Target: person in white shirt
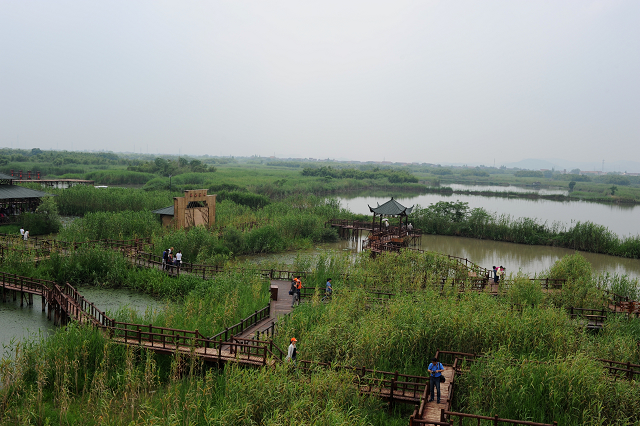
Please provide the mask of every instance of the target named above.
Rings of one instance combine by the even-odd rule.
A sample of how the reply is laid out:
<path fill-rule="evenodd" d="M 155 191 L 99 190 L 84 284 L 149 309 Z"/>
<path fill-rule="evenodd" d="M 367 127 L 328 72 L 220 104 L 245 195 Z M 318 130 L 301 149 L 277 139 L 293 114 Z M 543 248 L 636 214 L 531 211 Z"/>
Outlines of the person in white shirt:
<path fill-rule="evenodd" d="M 182 266 L 181 265 L 182 255 L 181 250 L 178 250 L 178 251 L 175 256 L 175 265 L 178 267 Z"/>
<path fill-rule="evenodd" d="M 295 337 L 291 337 L 291 344 L 289 345 L 287 358 L 286 356 L 285 361 L 291 361 L 295 367 L 296 363 L 297 352 L 296 345 L 297 340 Z"/>

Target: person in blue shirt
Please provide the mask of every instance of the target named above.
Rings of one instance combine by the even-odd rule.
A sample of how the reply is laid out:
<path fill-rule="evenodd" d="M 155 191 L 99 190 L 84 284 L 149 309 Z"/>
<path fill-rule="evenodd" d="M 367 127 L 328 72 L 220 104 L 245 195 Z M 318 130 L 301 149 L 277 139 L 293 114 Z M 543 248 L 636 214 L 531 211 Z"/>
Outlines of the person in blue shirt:
<path fill-rule="evenodd" d="M 322 299 L 322 301 L 327 301 L 331 299 L 332 293 L 332 285 L 331 283 L 332 279 L 330 278 L 328 278 L 326 283 L 325 294 L 325 295 Z"/>
<path fill-rule="evenodd" d="M 430 374 L 430 398 L 428 402 L 432 402 L 434 399 L 434 385 L 437 389 L 437 403 L 439 404 L 441 399 L 440 386 L 440 378 L 444 369 L 443 365 L 434 357 L 428 367 Z"/>

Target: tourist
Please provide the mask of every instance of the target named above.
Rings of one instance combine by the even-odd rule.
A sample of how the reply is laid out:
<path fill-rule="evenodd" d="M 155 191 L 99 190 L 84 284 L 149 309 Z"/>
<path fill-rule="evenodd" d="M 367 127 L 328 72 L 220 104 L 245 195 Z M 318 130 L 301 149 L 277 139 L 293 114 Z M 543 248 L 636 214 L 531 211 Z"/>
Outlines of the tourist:
<path fill-rule="evenodd" d="M 409 223 L 407 227 L 408 231 L 410 231 L 414 228 L 413 227 L 412 223 Z"/>
<path fill-rule="evenodd" d="M 27 241 L 29 236 L 29 231 L 27 230 L 25 230 L 23 236 L 24 241 Z"/>
<path fill-rule="evenodd" d="M 182 261 L 182 255 L 181 250 L 178 250 L 175 257 L 175 265 L 179 268 L 180 268 Z"/>
<path fill-rule="evenodd" d="M 500 278 L 503 279 L 504 279 L 503 277 L 505 273 L 505 268 L 501 265 L 498 269 L 498 273 Z"/>
<path fill-rule="evenodd" d="M 430 374 L 430 398 L 429 402 L 433 402 L 434 398 L 434 385 L 437 390 L 437 403 L 439 404 L 441 399 L 440 386 L 441 380 L 441 376 L 444 369 L 443 365 L 434 357 L 428 367 Z"/>
<path fill-rule="evenodd" d="M 498 270 L 496 266 L 493 266 L 493 274 L 494 284 L 498 284 L 499 280 L 499 275 Z"/>
<path fill-rule="evenodd" d="M 25 231 L 23 227 L 22 228 L 21 226 L 20 231 L 21 238 L 24 238 L 24 235 Z"/>
<path fill-rule="evenodd" d="M 292 303 L 291 307 L 293 308 L 294 307 L 300 303 L 301 290 L 302 286 L 300 278 L 300 276 L 298 276 L 293 280 L 292 285 L 292 290 L 293 294 Z"/>
<path fill-rule="evenodd" d="M 297 340 L 295 337 L 291 337 L 290 344 L 288 348 L 288 352 L 287 356 L 285 359 L 286 363 L 287 362 L 291 361 L 295 367 L 296 363 L 297 351 L 296 344 Z"/>
<path fill-rule="evenodd" d="M 162 254 L 162 270 L 164 270 L 168 267 L 165 265 L 167 265 L 168 253 L 168 249 L 165 249 Z"/>
<path fill-rule="evenodd" d="M 330 278 L 328 278 L 326 283 L 325 294 L 325 295 L 322 299 L 322 301 L 326 301 L 331 299 L 332 293 L 332 282 L 331 284 L 332 279 Z"/>

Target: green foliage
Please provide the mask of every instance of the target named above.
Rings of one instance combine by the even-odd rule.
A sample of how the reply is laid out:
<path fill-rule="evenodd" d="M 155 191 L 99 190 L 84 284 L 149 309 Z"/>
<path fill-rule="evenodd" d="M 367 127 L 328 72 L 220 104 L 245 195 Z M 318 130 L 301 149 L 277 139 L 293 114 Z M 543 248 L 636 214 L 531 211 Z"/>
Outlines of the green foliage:
<path fill-rule="evenodd" d="M 178 230 L 166 233 L 160 237 L 155 241 L 157 250 L 161 252 L 168 248 L 173 247 L 175 252 L 182 251 L 183 257 L 183 262 L 196 263 L 207 263 L 218 264 L 222 261 L 226 261 L 226 256 L 230 252 L 214 233 L 204 227 L 199 226 L 190 228 L 186 230 Z M 225 255 L 221 258 L 215 258 L 220 254 Z"/>
<path fill-rule="evenodd" d="M 91 186 L 79 185 L 68 189 L 54 191 L 57 195 L 56 200 L 60 214 L 72 216 L 81 216 L 91 212 L 117 212 L 125 210 L 137 211 L 158 209 L 173 204 L 172 194 L 164 191 L 152 192 L 143 191 L 139 189 L 127 188 L 95 188 Z"/>
<path fill-rule="evenodd" d="M 252 230 L 245 236 L 245 245 L 247 252 L 254 253 L 270 253 L 282 251 L 285 246 L 285 242 L 282 236 L 274 226 L 270 225 L 266 225 L 266 226 Z"/>
<path fill-rule="evenodd" d="M 519 170 L 515 172 L 514 171 L 514 176 L 517 177 L 526 177 L 543 178 L 544 176 L 542 172 L 541 171 L 525 170 Z"/>
<path fill-rule="evenodd" d="M 604 183 L 617 185 L 626 186 L 630 185 L 631 184 L 631 180 L 627 176 L 615 175 L 607 175 L 604 181 Z"/>
<path fill-rule="evenodd" d="M 465 169 L 461 170 L 460 175 L 463 176 L 485 177 L 489 177 L 489 173 L 477 167 L 476 168 L 470 169 Z"/>
<path fill-rule="evenodd" d="M 160 232 L 161 226 L 157 215 L 149 211 L 135 211 L 126 210 L 118 212 L 102 212 L 88 213 L 82 218 L 77 219 L 65 227 L 59 234 L 59 238 L 64 241 L 80 241 L 106 239 L 127 239 L 144 238 Z"/>
<path fill-rule="evenodd" d="M 599 308 L 603 306 L 604 299 L 602 291 L 598 286 L 598 281 L 593 275 L 590 262 L 578 253 L 565 256 L 556 262 L 549 270 L 548 277 L 554 279 L 564 279 L 568 281 L 563 285 L 561 292 L 555 292 L 551 294 L 551 299 L 556 306 L 587 308 Z"/>
<path fill-rule="evenodd" d="M 355 169 L 336 169 L 330 166 L 323 166 L 318 168 L 305 167 L 302 172 L 302 176 L 313 176 L 337 179 L 354 179 L 358 180 L 367 179 L 372 179 L 387 178 L 390 183 L 417 183 L 418 179 L 406 171 L 402 170 L 395 171 L 393 170 L 384 170 L 377 168 L 370 171 L 366 171 Z"/>
<path fill-rule="evenodd" d="M 468 203 L 442 201 L 425 208 L 418 206 L 412 212 L 412 223 L 425 234 L 454 235 L 527 244 L 551 245 L 565 247 L 577 250 L 634 258 L 640 258 L 640 236 L 620 238 L 606 227 L 589 222 L 576 222 L 570 229 L 565 229 L 559 223 L 548 224 L 532 218 L 520 218 L 514 219 L 507 215 L 489 214 L 486 210 L 479 208 L 469 211 Z"/>
<path fill-rule="evenodd" d="M 56 203 L 52 196 L 42 197 L 41 203 L 36 209 L 35 213 L 22 213 L 19 218 L 19 222 L 24 229 L 29 231 L 31 236 L 49 234 L 58 232 L 61 227 L 61 223 Z"/>
<path fill-rule="evenodd" d="M 218 201 L 231 200 L 237 204 L 247 206 L 256 209 L 262 208 L 269 204 L 270 202 L 269 198 L 263 195 L 261 195 L 244 191 L 229 191 L 224 190 L 217 192 L 216 200 Z"/>
<path fill-rule="evenodd" d="M 555 180 L 567 181 L 584 182 L 591 182 L 592 180 L 588 175 L 572 174 L 557 174 L 553 176 L 554 181 Z"/>
<path fill-rule="evenodd" d="M 155 174 L 159 174 L 163 176 L 173 175 L 174 176 L 186 173 L 206 173 L 215 172 L 216 168 L 213 166 L 208 166 L 198 159 L 192 159 L 190 162 L 186 157 L 181 157 L 176 160 L 174 160 L 158 157 L 151 161 L 137 161 L 128 167 L 128 170 L 139 172 Z"/>
<path fill-rule="evenodd" d="M 469 372 L 459 377 L 458 389 L 468 389 L 460 400 L 460 411 L 514 419 L 533 419 L 537 422 L 551 423 L 556 420 L 558 424 L 569 425 L 631 424 L 637 416 L 637 410 L 640 405 L 640 388 L 631 381 L 622 380 L 614 381 L 599 362 L 583 354 L 572 355 L 567 358 L 541 362 L 535 359 L 513 359 L 507 350 L 501 350 L 484 357 L 481 361 L 471 364 Z"/>
<path fill-rule="evenodd" d="M 144 184 L 155 177 L 153 174 L 121 170 L 101 170 L 87 173 L 84 178 L 88 180 L 94 180 L 97 184 L 106 185 L 121 185 Z"/>
<path fill-rule="evenodd" d="M 537 307 L 542 303 L 544 296 L 542 289 L 539 283 L 529 279 L 529 277 L 518 274 L 509 284 L 506 295 L 511 304 L 523 307 Z"/>
<path fill-rule="evenodd" d="M 429 169 L 429 173 L 436 175 L 440 175 L 440 176 L 453 174 L 452 170 L 448 168 L 431 168 L 433 169 Z"/>

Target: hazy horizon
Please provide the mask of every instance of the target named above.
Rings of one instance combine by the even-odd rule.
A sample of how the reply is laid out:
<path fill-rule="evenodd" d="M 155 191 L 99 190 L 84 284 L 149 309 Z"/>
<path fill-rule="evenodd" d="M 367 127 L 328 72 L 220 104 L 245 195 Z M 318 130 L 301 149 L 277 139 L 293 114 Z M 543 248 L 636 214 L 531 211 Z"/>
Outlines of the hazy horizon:
<path fill-rule="evenodd" d="M 0 147 L 51 150 L 102 150 L 160 155 L 263 156 L 426 163 L 503 165 L 527 159 L 566 158 L 568 162 L 601 164 L 640 160 L 640 2 L 628 1 L 472 2 L 468 1 L 344 2 L 301 3 L 288 1 L 262 2 L 155 2 L 151 1 L 94 3 L 74 0 L 54 2 L 0 0 Z"/>

